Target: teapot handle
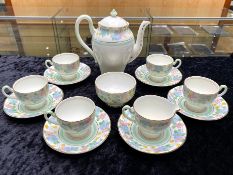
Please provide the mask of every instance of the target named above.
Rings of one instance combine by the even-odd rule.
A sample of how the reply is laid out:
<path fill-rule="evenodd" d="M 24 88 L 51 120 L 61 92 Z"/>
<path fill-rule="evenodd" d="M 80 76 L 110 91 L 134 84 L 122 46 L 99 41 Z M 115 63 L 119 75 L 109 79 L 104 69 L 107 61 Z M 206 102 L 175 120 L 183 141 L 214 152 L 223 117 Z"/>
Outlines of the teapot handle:
<path fill-rule="evenodd" d="M 89 29 L 92 36 L 94 34 L 96 29 L 94 28 L 93 23 L 93 22 L 90 16 L 86 15 L 82 15 L 78 17 L 75 24 L 75 33 L 77 38 L 80 43 L 84 48 L 85 49 L 92 55 L 94 59 L 95 59 L 94 55 L 93 50 L 89 47 L 87 45 L 82 39 L 80 35 L 80 29 L 79 27 L 82 20 L 87 20 L 89 24 Z"/>

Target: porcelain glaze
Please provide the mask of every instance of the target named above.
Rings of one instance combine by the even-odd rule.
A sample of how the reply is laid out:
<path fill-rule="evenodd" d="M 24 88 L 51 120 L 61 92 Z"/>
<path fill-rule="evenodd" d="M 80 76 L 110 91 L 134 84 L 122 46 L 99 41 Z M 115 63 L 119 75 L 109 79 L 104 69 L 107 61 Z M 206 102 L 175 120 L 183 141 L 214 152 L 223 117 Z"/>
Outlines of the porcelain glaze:
<path fill-rule="evenodd" d="M 179 105 L 180 109 L 179 112 L 184 115 L 191 118 L 199 120 L 208 121 L 212 121 L 221 119 L 228 115 L 229 108 L 227 102 L 221 97 L 217 97 L 207 108 L 204 112 L 195 112 L 191 111 L 187 108 L 185 104 L 185 100 L 183 92 L 183 86 L 177 86 L 169 91 L 168 96 L 168 100 Z"/>
<path fill-rule="evenodd" d="M 3 95 L 7 97 L 7 98 L 16 99 L 20 101 L 25 107 L 29 109 L 34 110 L 38 109 L 44 106 L 48 95 L 48 81 L 45 77 L 38 75 L 31 75 L 29 76 L 28 76 L 21 78 L 14 83 L 12 88 L 8 86 L 7 85 L 2 87 L 2 91 Z M 10 92 L 15 95 L 8 95 L 6 92 L 6 90 L 10 91 Z"/>
<path fill-rule="evenodd" d="M 159 54 L 151 54 L 153 55 L 149 55 L 146 59 L 146 66 L 149 72 L 150 76 L 149 76 L 152 81 L 156 82 L 160 82 L 164 81 L 166 77 L 171 71 L 173 67 L 178 69 L 181 65 L 181 63 L 182 63 L 180 59 L 176 59 L 175 62 L 173 58 L 167 55 Z"/>
<path fill-rule="evenodd" d="M 58 126 L 46 121 L 43 130 L 43 137 L 48 146 L 57 151 L 62 153 L 69 154 L 80 154 L 91 151 L 101 145 L 107 138 L 110 132 L 111 128 L 111 122 L 109 117 L 107 113 L 100 108 L 96 106 L 95 113 L 95 120 L 92 126 L 90 135 L 89 136 L 82 139 L 71 139 L 67 137 L 66 136 L 62 128 Z M 50 119 L 56 121 L 56 118 L 50 117 Z"/>
<path fill-rule="evenodd" d="M 172 118 L 170 126 L 166 129 L 164 131 L 160 138 L 156 139 L 146 139 L 140 135 L 137 124 L 136 124 L 130 120 L 129 120 L 122 115 L 120 117 L 118 121 L 118 129 L 121 136 L 124 141 L 130 146 L 138 151 L 150 154 L 163 154 L 172 152 L 176 150 L 181 147 L 184 143 L 186 139 L 187 135 L 187 129 L 184 122 L 182 120 L 176 113 L 175 116 Z M 126 115 L 130 115 L 129 113 Z"/>
<path fill-rule="evenodd" d="M 91 72 L 91 70 L 89 66 L 81 62 L 78 71 L 76 73 L 76 77 L 74 79 L 70 80 L 66 80 L 62 79 L 60 75 L 56 72 L 55 68 L 52 66 L 49 68 L 45 70 L 44 75 L 48 80 L 51 83 L 58 85 L 68 85 L 78 83 L 85 80 L 86 79 L 90 76 Z"/>
<path fill-rule="evenodd" d="M 150 23 L 149 21 L 143 21 L 140 26 L 137 36 L 137 40 L 135 44 L 134 36 L 132 32 L 129 28 L 129 23 L 122 18 L 117 16 L 117 13 L 114 9 L 111 13 L 111 16 L 106 17 L 98 22 L 98 28 L 96 29 L 94 28 L 92 20 L 90 16 L 86 15 L 82 15 L 77 18 L 75 26 L 75 32 L 78 40 L 83 47 L 93 56 L 95 60 L 100 66 L 101 73 L 112 72 L 123 72 L 127 64 L 135 59 L 140 53 L 142 49 L 143 43 L 143 38 L 144 32 L 146 28 Z M 81 38 L 79 30 L 79 26 L 82 20 L 87 20 L 89 24 L 89 28 L 92 35 L 92 46 L 93 50 L 90 49 Z"/>
<path fill-rule="evenodd" d="M 144 83 L 151 86 L 165 87 L 174 85 L 178 83 L 182 80 L 182 73 L 176 68 L 172 68 L 171 72 L 165 78 L 162 82 L 156 82 L 151 80 L 150 75 L 147 69 L 145 64 L 141 66 L 140 66 L 136 69 L 135 74 L 136 78 L 143 83 Z"/>
<path fill-rule="evenodd" d="M 204 112 L 209 105 L 218 97 L 222 96 L 223 95 L 227 92 L 227 87 L 226 85 L 222 85 L 220 86 L 215 82 L 212 80 L 208 78 L 197 76 L 191 76 L 193 77 L 186 78 L 184 82 L 183 92 L 185 99 L 185 104 L 188 109 L 195 112 Z"/>
<path fill-rule="evenodd" d="M 53 57 L 52 60 L 47 60 L 46 59 L 45 64 L 47 68 L 51 68 L 50 64 L 51 65 L 55 68 L 56 72 L 59 74 L 62 79 L 67 80 L 71 80 L 76 78 L 76 75 L 79 67 L 80 61 L 79 62 L 79 57 L 77 54 L 71 53 L 61 53 L 63 54 L 58 54 Z"/>
<path fill-rule="evenodd" d="M 39 116 L 43 114 L 45 112 L 54 109 L 59 102 L 63 99 L 63 91 L 58 87 L 54 85 L 50 84 L 48 85 L 49 89 L 48 97 L 47 99 L 44 106 L 38 109 L 31 110 L 26 108 L 25 107 L 17 98 L 7 98 L 4 103 L 3 109 L 6 114 L 11 117 L 16 118 L 23 119 L 27 118 L 31 118 Z M 14 94 L 10 95 L 13 96 L 14 96 Z"/>
<path fill-rule="evenodd" d="M 101 100 L 109 105 L 109 106 L 114 107 L 120 107 L 122 106 L 130 100 L 131 100 L 135 93 L 136 85 L 136 81 L 134 77 L 126 73 L 120 72 L 110 72 L 100 75 L 95 81 L 95 86 L 97 95 Z"/>
<path fill-rule="evenodd" d="M 179 109 L 177 105 L 172 103 L 165 98 L 154 95 L 144 95 L 146 96 L 142 96 L 135 100 L 133 107 L 127 106 L 127 105 L 122 108 L 122 112 L 123 116 L 130 120 L 134 122 L 138 125 L 140 133 L 146 138 L 149 139 L 154 139 L 158 138 L 165 129 L 170 125 L 171 121 L 175 114 Z M 132 117 L 129 117 L 128 113 L 130 113 Z"/>
<path fill-rule="evenodd" d="M 63 128 L 67 136 L 73 138 L 81 138 L 85 137 L 90 133 L 90 129 L 93 123 L 95 115 L 95 106 L 94 102 L 90 99 L 85 97 L 77 96 L 73 97 L 71 97 L 66 99 L 59 103 L 55 110 L 55 113 L 51 111 L 44 114 L 45 119 L 50 122 L 54 124 L 58 125 L 62 128 Z M 57 122 L 51 121 L 47 115 L 48 114 L 49 114 L 57 119 Z"/>

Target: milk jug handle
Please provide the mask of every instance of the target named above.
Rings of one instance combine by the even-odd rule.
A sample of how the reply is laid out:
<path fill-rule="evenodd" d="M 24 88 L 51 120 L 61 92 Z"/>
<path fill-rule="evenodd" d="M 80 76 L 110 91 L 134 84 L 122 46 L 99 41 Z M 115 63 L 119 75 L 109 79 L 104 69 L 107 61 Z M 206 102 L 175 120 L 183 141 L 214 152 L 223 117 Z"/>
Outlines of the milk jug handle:
<path fill-rule="evenodd" d="M 93 50 L 89 47 L 87 45 L 83 40 L 80 35 L 80 24 L 82 20 L 87 20 L 89 25 L 89 29 L 92 36 L 93 36 L 93 33 L 94 35 L 96 29 L 94 28 L 93 23 L 93 22 L 90 16 L 86 15 L 82 15 L 78 17 L 75 24 L 75 33 L 77 38 L 79 42 L 84 48 L 85 49 L 92 55 L 94 59 L 95 59 L 94 55 Z"/>

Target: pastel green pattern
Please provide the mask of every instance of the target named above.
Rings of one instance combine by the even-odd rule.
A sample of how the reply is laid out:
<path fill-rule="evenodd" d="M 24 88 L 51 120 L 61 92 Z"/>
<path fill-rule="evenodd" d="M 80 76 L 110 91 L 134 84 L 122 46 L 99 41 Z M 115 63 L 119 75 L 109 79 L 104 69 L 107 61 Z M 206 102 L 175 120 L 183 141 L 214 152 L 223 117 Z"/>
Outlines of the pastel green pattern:
<path fill-rule="evenodd" d="M 94 122 L 91 128 L 91 131 L 90 135 L 89 135 L 85 138 L 78 140 L 73 140 L 67 137 L 66 138 L 65 132 L 61 127 L 59 130 L 59 137 L 62 141 L 64 143 L 68 145 L 74 145 L 79 146 L 84 145 L 88 142 L 92 142 L 90 141 L 93 140 L 97 133 L 97 128 L 100 127 L 96 125 L 99 125 L 95 122 Z"/>
<path fill-rule="evenodd" d="M 143 83 L 153 86 L 158 86 L 163 87 L 170 86 L 174 85 L 178 83 L 182 80 L 182 75 L 180 71 L 176 68 L 172 68 L 172 70 L 171 71 L 163 82 L 155 82 L 150 79 L 149 74 L 149 70 L 148 72 L 147 68 L 145 64 L 136 69 L 135 74 L 136 78 Z"/>
<path fill-rule="evenodd" d="M 55 70 L 53 66 L 48 69 L 46 69 L 45 73 L 44 71 L 44 75 L 48 80 L 49 82 L 54 84 L 61 85 L 67 85 L 77 83 L 82 81 L 86 79 L 91 74 L 91 70 L 89 66 L 83 63 L 80 63 L 80 64 L 79 68 L 77 72 L 77 76 L 76 79 L 72 80 L 63 80 L 60 76 Z"/>
<path fill-rule="evenodd" d="M 64 138 L 64 134 L 63 131 L 61 131 L 59 126 L 57 125 L 52 124 L 47 121 L 45 123 L 43 130 L 43 137 L 48 146 L 57 151 L 62 153 L 69 154 L 79 154 L 91 151 L 101 145 L 107 138 L 110 132 L 111 128 L 111 124 L 110 119 L 107 113 L 97 106 L 95 110 L 96 114 L 95 119 L 94 126 L 92 126 L 91 133 L 87 138 L 84 138 L 80 140 L 71 140 L 68 138 Z M 53 117 L 51 118 L 55 120 Z"/>
<path fill-rule="evenodd" d="M 160 146 L 158 145 L 162 145 L 170 140 L 171 134 L 171 129 L 169 128 L 165 129 L 165 130 L 161 135 L 159 139 L 153 139 L 155 140 L 151 139 L 150 140 L 148 139 L 144 139 L 142 135 L 141 137 L 140 131 L 139 133 L 138 127 L 137 125 L 133 123 L 132 126 L 132 136 L 139 142 L 143 142 L 147 144 L 145 145 L 151 145 L 151 146 L 155 145 Z"/>
<path fill-rule="evenodd" d="M 135 93 L 135 88 L 134 88 L 129 91 L 122 93 L 118 93 L 112 94 L 101 90 L 96 87 L 96 92 L 98 97 L 104 102 L 108 105 L 112 107 L 120 107 L 122 106 L 130 100 L 132 99 Z"/>
<path fill-rule="evenodd" d="M 112 42 L 108 43 L 110 42 L 106 42 L 99 40 L 93 39 L 92 42 L 96 44 L 108 46 L 110 45 L 113 46 L 117 46 L 121 45 L 119 46 L 128 45 L 130 43 L 135 43 L 134 38 L 130 38 L 129 40 L 114 42 Z"/>
<path fill-rule="evenodd" d="M 187 135 L 187 130 L 185 125 L 181 118 L 176 114 L 173 118 L 170 127 L 166 129 L 162 135 L 156 140 L 150 140 L 146 139 L 139 134 L 138 131 L 138 127 L 131 121 L 130 121 L 122 115 L 120 117 L 118 121 L 118 129 L 121 136 L 126 143 L 133 148 L 141 152 L 152 154 L 161 154 L 168 153 L 174 151 L 183 145 L 186 139 Z"/>
<path fill-rule="evenodd" d="M 8 98 L 5 100 L 3 109 L 6 114 L 12 117 L 17 118 L 30 118 L 35 117 L 41 115 L 45 112 L 50 111 L 55 108 L 58 103 L 63 99 L 63 91 L 58 87 L 54 85 L 50 84 L 49 85 L 49 93 L 46 104 L 41 108 L 37 110 L 29 110 L 24 107 L 17 99 L 10 99 Z"/>
<path fill-rule="evenodd" d="M 107 42 L 112 44 L 113 43 L 121 42 L 122 43 L 126 42 L 130 40 L 133 40 L 133 34 L 131 30 L 127 27 L 122 29 L 123 30 L 113 30 L 110 28 L 99 27 L 95 34 L 93 38 L 93 40 L 98 41 L 102 41 L 102 42 L 107 40 Z"/>
<path fill-rule="evenodd" d="M 168 100 L 169 100 L 178 104 L 181 109 L 179 112 L 188 117 L 199 120 L 203 120 L 207 121 L 218 120 L 224 117 L 228 114 L 228 110 L 229 111 L 227 102 L 221 97 L 217 97 L 211 105 L 211 106 L 208 107 L 207 110 L 201 113 L 196 113 L 189 110 L 184 106 L 185 101 L 183 93 L 183 86 L 177 86 L 169 91 L 168 96 Z"/>

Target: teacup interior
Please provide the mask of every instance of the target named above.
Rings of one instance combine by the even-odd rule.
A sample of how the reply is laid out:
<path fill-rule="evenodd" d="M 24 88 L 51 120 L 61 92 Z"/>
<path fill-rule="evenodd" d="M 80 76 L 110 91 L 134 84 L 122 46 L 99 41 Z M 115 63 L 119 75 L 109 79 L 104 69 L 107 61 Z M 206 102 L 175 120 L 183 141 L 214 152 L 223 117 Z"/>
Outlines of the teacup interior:
<path fill-rule="evenodd" d="M 198 77 L 192 76 L 194 77 L 190 77 L 186 79 L 184 83 L 185 83 L 186 87 L 195 92 L 201 94 L 213 94 L 218 93 L 219 89 L 219 85 L 217 83 L 210 79 L 204 77 L 200 77 L 196 76 Z"/>
<path fill-rule="evenodd" d="M 98 88 L 106 92 L 113 93 L 121 93 L 126 92 L 132 89 L 136 86 L 136 82 L 135 78 L 128 74 L 121 72 L 111 72 L 100 75 L 98 78 L 97 78 L 95 83 Z"/>
<path fill-rule="evenodd" d="M 66 121 L 79 121 L 84 119 L 88 117 L 93 113 L 95 109 L 95 105 L 93 101 L 85 97 L 72 97 L 62 101 L 57 107 L 55 111 L 56 114 L 59 119 Z"/>
<path fill-rule="evenodd" d="M 22 93 L 28 93 L 37 91 L 43 88 L 48 83 L 47 79 L 42 76 L 36 75 L 30 75 L 32 76 L 28 76 L 21 78 L 14 83 L 13 88 L 16 91 Z"/>
<path fill-rule="evenodd" d="M 75 62 L 79 60 L 79 56 L 75 54 L 71 53 L 62 53 L 64 54 L 59 54 L 53 57 L 53 62 L 60 64 L 70 64 Z"/>
<path fill-rule="evenodd" d="M 147 95 L 139 98 L 134 102 L 134 108 L 137 113 L 141 116 L 147 119 L 152 120 L 165 120 L 171 118 L 175 113 L 176 109 L 176 105 L 174 104 L 173 104 L 166 99 L 165 98 L 153 95 Z"/>
<path fill-rule="evenodd" d="M 151 54 L 153 55 L 150 55 L 147 57 L 147 61 L 152 64 L 157 65 L 165 65 L 172 64 L 174 60 L 173 59 L 173 58 L 167 55 L 159 54 Z"/>

